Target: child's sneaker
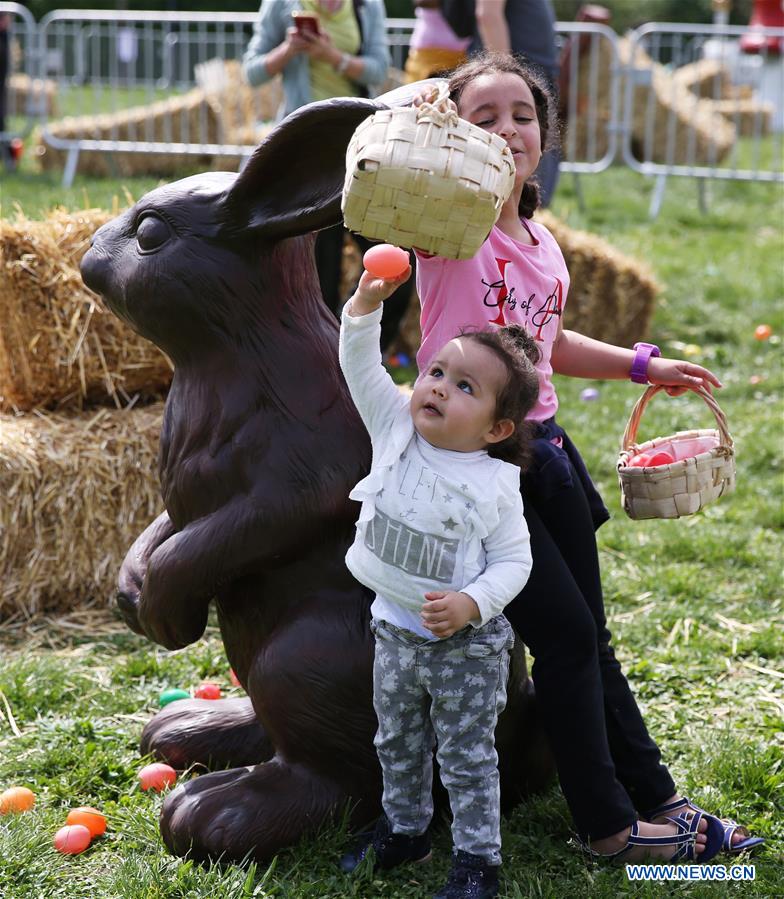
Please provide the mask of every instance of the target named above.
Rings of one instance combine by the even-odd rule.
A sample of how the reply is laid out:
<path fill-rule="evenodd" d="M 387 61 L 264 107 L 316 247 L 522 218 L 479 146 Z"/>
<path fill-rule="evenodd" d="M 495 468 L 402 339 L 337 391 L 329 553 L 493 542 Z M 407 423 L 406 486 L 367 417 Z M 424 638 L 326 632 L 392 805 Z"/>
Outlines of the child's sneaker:
<path fill-rule="evenodd" d="M 498 876 L 499 866 L 491 866 L 483 858 L 458 849 L 453 857 L 452 866 L 445 886 L 432 899 L 489 899 L 498 895 L 499 885 Z"/>
<path fill-rule="evenodd" d="M 429 832 L 415 836 L 392 833 L 390 822 L 386 815 L 382 815 L 378 820 L 373 831 L 362 834 L 355 848 L 342 856 L 340 862 L 341 869 L 347 873 L 353 872 L 366 856 L 372 846 L 375 855 L 374 870 L 387 870 L 407 862 L 428 862 L 432 856 Z"/>

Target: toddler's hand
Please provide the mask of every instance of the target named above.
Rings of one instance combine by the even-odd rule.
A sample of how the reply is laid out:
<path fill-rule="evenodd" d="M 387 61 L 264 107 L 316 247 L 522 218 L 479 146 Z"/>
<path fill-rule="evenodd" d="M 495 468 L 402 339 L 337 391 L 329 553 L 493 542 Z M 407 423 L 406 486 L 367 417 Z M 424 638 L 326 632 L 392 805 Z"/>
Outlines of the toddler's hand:
<path fill-rule="evenodd" d="M 421 610 L 421 616 L 424 627 L 440 638 L 449 637 L 464 627 L 472 620 L 479 620 L 481 616 L 478 607 L 473 599 L 467 594 L 460 592 L 431 591 L 425 594 L 425 601 Z"/>
<path fill-rule="evenodd" d="M 411 274 L 410 264 L 403 273 L 394 279 L 385 279 L 374 276 L 365 270 L 362 274 L 356 290 L 350 300 L 350 314 L 364 315 L 374 311 L 402 284 L 407 281 Z"/>
<path fill-rule="evenodd" d="M 687 390 L 701 387 L 710 393 L 712 385 L 719 388 L 723 386 L 717 376 L 702 366 L 682 360 L 677 360 L 658 357 L 654 357 L 649 360 L 648 369 L 648 379 L 653 384 L 665 386 L 666 392 L 671 396 L 679 396 Z"/>

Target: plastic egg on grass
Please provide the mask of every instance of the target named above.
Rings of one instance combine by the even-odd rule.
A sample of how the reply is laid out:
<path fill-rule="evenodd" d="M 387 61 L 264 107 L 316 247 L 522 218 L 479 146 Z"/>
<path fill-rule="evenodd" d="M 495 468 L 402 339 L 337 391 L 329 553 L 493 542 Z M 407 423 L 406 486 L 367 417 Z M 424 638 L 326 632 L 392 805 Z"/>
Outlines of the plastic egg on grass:
<path fill-rule="evenodd" d="M 759 341 L 764 341 L 769 339 L 772 333 L 772 329 L 770 325 L 766 324 L 760 324 L 755 328 L 754 335 L 755 339 Z"/>
<path fill-rule="evenodd" d="M 31 810 L 35 804 L 35 794 L 29 788 L 16 786 L 6 789 L 0 796 L 0 815 L 12 813 L 19 813 Z"/>
<path fill-rule="evenodd" d="M 151 790 L 159 792 L 176 782 L 177 776 L 176 771 L 169 765 L 162 763 L 153 763 L 142 768 L 138 773 L 138 779 L 142 790 L 146 791 Z"/>
<path fill-rule="evenodd" d="M 580 395 L 580 399 L 585 402 L 589 402 L 594 401 L 599 398 L 599 392 L 596 388 L 590 387 L 583 390 Z"/>
<path fill-rule="evenodd" d="M 405 250 L 389 244 L 380 244 L 369 249 L 363 256 L 363 266 L 374 277 L 386 279 L 395 279 L 405 272 L 409 264 L 409 256 Z"/>
<path fill-rule="evenodd" d="M 70 811 L 66 819 L 66 824 L 71 825 L 81 825 L 87 828 L 90 832 L 92 838 L 103 835 L 105 833 L 107 825 L 105 816 L 95 808 L 89 807 L 78 807 Z"/>
<path fill-rule="evenodd" d="M 76 824 L 72 825 L 67 825 L 59 829 L 54 836 L 54 845 L 56 850 L 64 854 L 78 854 L 85 850 L 90 844 L 92 837 L 90 830 L 85 826 L 81 824 Z"/>
<path fill-rule="evenodd" d="M 202 699 L 213 700 L 219 699 L 223 696 L 219 684 L 212 682 L 203 682 L 194 692 L 194 697 Z"/>

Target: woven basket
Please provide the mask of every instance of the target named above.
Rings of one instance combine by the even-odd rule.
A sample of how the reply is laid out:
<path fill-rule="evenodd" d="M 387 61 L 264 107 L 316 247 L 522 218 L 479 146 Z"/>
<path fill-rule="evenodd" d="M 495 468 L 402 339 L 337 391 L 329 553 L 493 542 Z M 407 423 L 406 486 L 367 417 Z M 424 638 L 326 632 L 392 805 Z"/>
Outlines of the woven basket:
<path fill-rule="evenodd" d="M 348 148 L 342 207 L 346 227 L 367 237 L 453 259 L 466 259 L 475 255 L 493 227 L 514 185 L 515 163 L 505 141 L 460 118 L 448 105 L 448 86 L 443 82 L 436 100 L 419 106 L 381 110 L 367 119 L 356 129 Z"/>
<path fill-rule="evenodd" d="M 622 439 L 622 446 L 617 465 L 623 505 L 626 512 L 632 519 L 676 518 L 694 513 L 723 494 L 735 489 L 735 454 L 725 415 L 712 395 L 702 388 L 696 391 L 710 408 L 716 419 L 719 428 L 685 431 L 639 444 L 635 443 L 638 426 L 646 405 L 653 396 L 664 388 L 658 385 L 649 387 L 642 395 L 633 409 Z M 682 451 L 687 442 L 700 444 L 704 451 L 672 463 L 650 467 L 628 467 L 632 456 L 654 450 L 677 450 L 680 443 Z"/>

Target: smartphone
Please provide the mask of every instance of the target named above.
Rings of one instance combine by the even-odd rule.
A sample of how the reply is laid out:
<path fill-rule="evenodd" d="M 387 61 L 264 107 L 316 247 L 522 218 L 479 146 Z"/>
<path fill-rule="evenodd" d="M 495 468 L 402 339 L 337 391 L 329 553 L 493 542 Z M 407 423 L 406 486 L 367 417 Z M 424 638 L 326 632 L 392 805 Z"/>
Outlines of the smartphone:
<path fill-rule="evenodd" d="M 292 16 L 295 27 L 299 33 L 311 33 L 316 35 L 320 33 L 319 25 L 317 15 L 300 11 L 292 12 Z"/>

